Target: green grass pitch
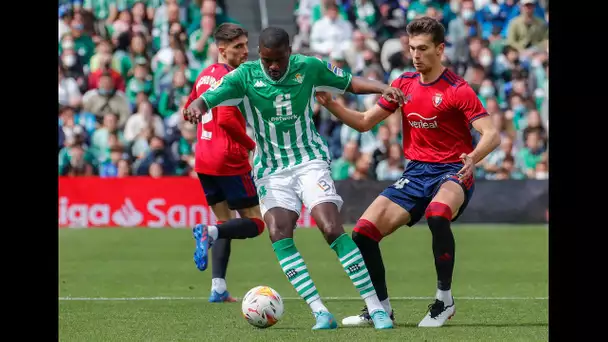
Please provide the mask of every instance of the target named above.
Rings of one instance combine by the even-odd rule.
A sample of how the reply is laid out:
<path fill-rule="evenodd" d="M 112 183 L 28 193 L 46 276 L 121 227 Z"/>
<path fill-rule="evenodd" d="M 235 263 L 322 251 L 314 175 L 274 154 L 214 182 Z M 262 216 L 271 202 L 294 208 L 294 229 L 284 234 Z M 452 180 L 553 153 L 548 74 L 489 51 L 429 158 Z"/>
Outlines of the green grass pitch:
<path fill-rule="evenodd" d="M 298 296 L 281 271 L 266 232 L 257 239 L 234 241 L 227 279 L 228 287 L 232 295 L 240 298 L 251 288 L 258 285 L 270 285 L 285 298 L 285 314 L 281 321 L 269 329 L 257 329 L 249 325 L 240 315 L 240 303 L 210 304 L 206 299 L 210 290 L 210 270 L 199 272 L 192 261 L 194 243 L 189 229 L 59 229 L 59 302 L 59 340 L 64 341 L 387 341 L 548 341 L 548 230 L 545 225 L 453 225 L 456 242 L 456 265 L 454 273 L 453 292 L 456 302 L 456 315 L 441 329 L 425 329 L 415 327 L 423 317 L 435 291 L 435 272 L 433 264 L 430 233 L 426 227 L 420 225 L 414 228 L 403 228 L 381 242 L 386 268 L 389 291 L 396 317 L 396 329 L 376 332 L 372 327 L 349 328 L 340 326 L 336 331 L 311 331 L 314 320 L 307 306 Z M 298 229 L 295 235 L 296 244 L 326 305 L 339 321 L 345 316 L 358 313 L 364 304 L 339 263 L 337 257 L 325 242 L 317 229 Z"/>

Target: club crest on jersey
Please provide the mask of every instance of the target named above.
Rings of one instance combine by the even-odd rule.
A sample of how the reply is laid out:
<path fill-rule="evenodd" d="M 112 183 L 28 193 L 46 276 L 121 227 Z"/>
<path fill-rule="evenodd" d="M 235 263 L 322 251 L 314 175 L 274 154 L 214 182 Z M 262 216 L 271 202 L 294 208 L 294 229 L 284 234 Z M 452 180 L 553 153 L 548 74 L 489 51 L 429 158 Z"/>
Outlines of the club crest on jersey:
<path fill-rule="evenodd" d="M 298 73 L 298 74 L 295 75 L 295 80 L 299 83 L 301 84 L 303 81 L 303 77 L 302 75 Z"/>
<path fill-rule="evenodd" d="M 412 96 L 411 94 L 407 94 L 405 97 L 404 104 L 406 104 L 411 101 Z"/>
<path fill-rule="evenodd" d="M 435 107 L 439 106 L 441 104 L 442 100 L 442 94 L 440 93 L 436 93 L 433 97 L 433 103 Z"/>

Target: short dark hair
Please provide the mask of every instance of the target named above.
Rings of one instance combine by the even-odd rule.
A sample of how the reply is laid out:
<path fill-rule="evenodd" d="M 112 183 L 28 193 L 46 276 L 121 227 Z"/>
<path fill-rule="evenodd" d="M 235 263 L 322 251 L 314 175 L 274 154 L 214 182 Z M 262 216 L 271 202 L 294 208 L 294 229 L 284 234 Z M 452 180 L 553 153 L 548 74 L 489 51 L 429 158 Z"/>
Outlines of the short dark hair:
<path fill-rule="evenodd" d="M 432 40 L 435 45 L 438 45 L 445 42 L 445 29 L 443 25 L 437 20 L 427 16 L 415 19 L 408 24 L 406 28 L 407 33 L 410 37 L 422 34 L 427 34 L 431 35 Z"/>
<path fill-rule="evenodd" d="M 290 41 L 288 33 L 284 29 L 276 27 L 268 27 L 262 31 L 259 40 L 259 46 L 271 49 L 276 48 L 287 47 L 290 45 Z"/>
<path fill-rule="evenodd" d="M 238 25 L 231 23 L 223 23 L 216 28 L 213 34 L 214 40 L 217 42 L 231 42 L 237 38 L 243 36 L 248 37 L 248 31 L 242 27 Z"/>

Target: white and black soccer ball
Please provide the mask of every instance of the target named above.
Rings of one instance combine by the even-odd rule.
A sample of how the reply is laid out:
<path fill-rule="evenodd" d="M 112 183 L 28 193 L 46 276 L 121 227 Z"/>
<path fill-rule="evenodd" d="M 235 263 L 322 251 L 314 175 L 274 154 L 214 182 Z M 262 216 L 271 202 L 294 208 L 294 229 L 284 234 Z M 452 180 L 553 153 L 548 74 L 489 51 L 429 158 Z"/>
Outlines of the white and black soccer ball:
<path fill-rule="evenodd" d="M 242 303 L 242 316 L 252 325 L 259 328 L 267 328 L 272 326 L 280 320 L 284 312 L 284 304 L 280 295 L 273 289 L 267 286 L 257 286 L 248 291 L 243 298 Z"/>

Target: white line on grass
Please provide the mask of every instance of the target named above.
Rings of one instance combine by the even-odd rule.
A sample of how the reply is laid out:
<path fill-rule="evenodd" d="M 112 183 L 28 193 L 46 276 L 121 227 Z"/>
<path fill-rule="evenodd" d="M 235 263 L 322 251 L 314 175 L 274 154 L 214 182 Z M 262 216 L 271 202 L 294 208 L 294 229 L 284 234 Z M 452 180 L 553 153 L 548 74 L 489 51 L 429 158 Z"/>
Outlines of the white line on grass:
<path fill-rule="evenodd" d="M 59 301 L 147 301 L 164 300 L 168 301 L 177 300 L 207 300 L 209 297 L 112 297 L 59 297 Z M 455 297 L 455 299 L 462 300 L 488 300 L 486 301 L 495 300 L 548 300 L 548 297 Z M 434 297 L 390 297 L 391 300 L 429 300 L 434 299 Z M 326 300 L 339 300 L 346 301 L 361 300 L 361 297 L 322 297 Z M 283 297 L 283 300 L 301 300 L 301 297 Z"/>

